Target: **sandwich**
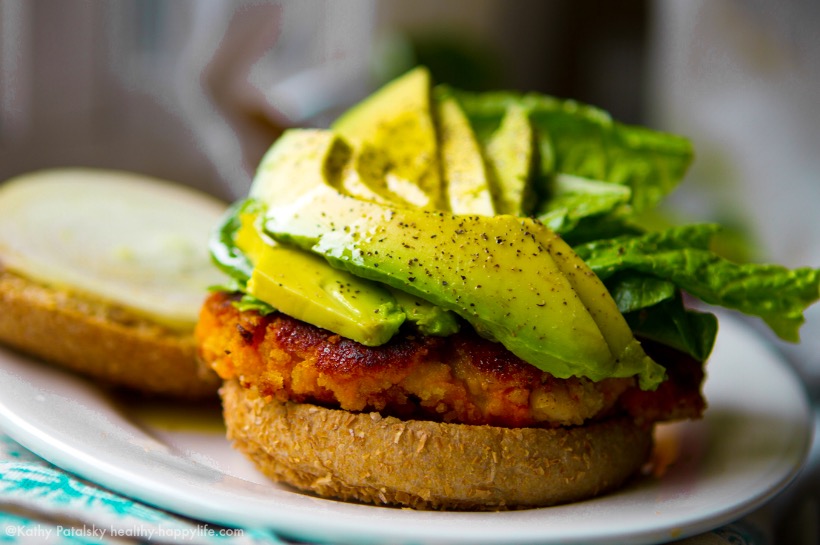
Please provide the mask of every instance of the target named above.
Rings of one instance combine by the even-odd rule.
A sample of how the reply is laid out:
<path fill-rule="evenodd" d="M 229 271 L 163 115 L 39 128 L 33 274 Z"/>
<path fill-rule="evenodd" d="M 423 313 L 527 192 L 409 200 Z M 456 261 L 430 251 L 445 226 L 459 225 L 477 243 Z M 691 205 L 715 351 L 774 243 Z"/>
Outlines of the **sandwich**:
<path fill-rule="evenodd" d="M 144 395 L 180 399 L 217 399 L 218 376 L 197 358 L 193 330 L 208 287 L 222 281 L 222 275 L 211 266 L 207 248 L 208 233 L 227 208 L 221 201 L 192 189 L 147 176 L 120 171 L 85 168 L 59 168 L 23 174 L 0 184 L 0 344 L 91 378 L 99 384 L 129 390 Z"/>
<path fill-rule="evenodd" d="M 719 324 L 708 306 L 718 305 L 759 317 L 782 338 L 796 342 L 804 308 L 820 296 L 820 270 L 731 262 L 710 249 L 716 225 L 689 225 L 650 229 L 642 220 L 683 177 L 694 153 L 684 137 L 618 123 L 598 108 L 548 96 L 507 92 L 473 93 L 435 84 L 423 66 L 395 79 L 340 116 L 328 129 L 292 128 L 277 139 L 261 161 L 247 198 L 233 203 L 211 235 L 211 258 L 230 280 L 208 295 L 196 328 L 199 355 L 225 381 L 220 391 L 229 439 L 270 479 L 322 497 L 415 509 L 490 510 L 532 508 L 582 500 L 618 489 L 640 472 L 650 456 L 656 423 L 700 418 L 707 409 L 701 386 Z"/>

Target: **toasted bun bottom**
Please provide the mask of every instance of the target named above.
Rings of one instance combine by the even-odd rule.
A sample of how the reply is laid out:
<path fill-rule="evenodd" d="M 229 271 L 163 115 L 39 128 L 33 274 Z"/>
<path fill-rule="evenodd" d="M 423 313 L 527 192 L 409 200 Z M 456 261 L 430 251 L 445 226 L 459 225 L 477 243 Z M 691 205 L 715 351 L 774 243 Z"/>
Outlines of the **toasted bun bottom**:
<path fill-rule="evenodd" d="M 198 362 L 193 335 L 173 331 L 101 302 L 84 298 L 66 291 L 51 289 L 5 271 L 0 266 L 0 342 L 24 352 L 103 382 L 145 393 L 180 399 L 216 398 L 220 381 L 214 372 Z"/>
<path fill-rule="evenodd" d="M 261 398 L 232 379 L 220 389 L 229 438 L 270 478 L 325 497 L 423 509 L 488 510 L 531 508 L 586 499 L 619 487 L 643 465 L 651 451 L 652 431 L 635 425 L 629 419 L 614 419 L 581 427 L 552 429 L 519 429 L 439 423 L 383 417 L 376 413 L 358 413 Z"/>

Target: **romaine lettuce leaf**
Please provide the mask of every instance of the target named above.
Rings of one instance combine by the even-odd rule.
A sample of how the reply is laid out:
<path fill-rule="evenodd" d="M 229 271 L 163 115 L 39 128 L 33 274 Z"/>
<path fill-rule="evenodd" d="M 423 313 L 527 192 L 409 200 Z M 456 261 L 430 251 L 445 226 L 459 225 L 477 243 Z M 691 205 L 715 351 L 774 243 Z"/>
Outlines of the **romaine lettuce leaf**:
<path fill-rule="evenodd" d="M 653 276 L 637 273 L 633 271 L 625 271 L 606 279 L 606 286 L 616 303 L 620 311 L 624 314 L 639 311 L 677 297 L 679 290 L 672 282 Z"/>
<path fill-rule="evenodd" d="M 209 251 L 215 265 L 243 288 L 252 274 L 253 266 L 249 259 L 236 245 L 234 239 L 236 233 L 241 226 L 240 214 L 256 205 L 254 199 L 246 199 L 234 202 L 224 214 L 221 220 L 212 233 L 209 239 Z"/>
<path fill-rule="evenodd" d="M 625 318 L 633 331 L 637 336 L 655 341 L 661 344 L 672 347 L 689 354 L 698 361 L 704 362 L 712 351 L 718 330 L 718 321 L 715 315 L 710 313 L 697 311 L 685 308 L 679 291 L 675 297 L 641 311 L 625 314 Z"/>
<path fill-rule="evenodd" d="M 579 177 L 567 174 L 557 174 L 552 181 L 552 197 L 542 203 L 542 208 L 538 212 L 538 218 L 546 227 L 559 234 L 566 235 L 576 228 L 581 220 L 594 216 L 599 217 L 610 214 L 615 214 L 624 208 L 631 198 L 631 192 L 628 187 Z"/>
<path fill-rule="evenodd" d="M 820 298 L 820 270 L 807 267 L 791 269 L 778 265 L 750 263 L 737 264 L 721 257 L 709 249 L 710 239 L 720 229 L 717 225 L 700 224 L 672 228 L 636 236 L 623 236 L 578 245 L 574 249 L 605 282 L 616 273 L 631 271 L 668 281 L 693 296 L 706 303 L 740 311 L 746 314 L 760 317 L 784 341 L 799 342 L 799 329 L 804 321 L 803 310 Z"/>
<path fill-rule="evenodd" d="M 713 314 L 686 309 L 679 289 L 672 282 L 654 276 L 628 271 L 624 271 L 607 278 L 606 285 L 634 333 L 640 337 L 650 339 L 675 348 L 689 354 L 699 361 L 705 361 L 713 347 L 717 333 L 717 319 Z"/>

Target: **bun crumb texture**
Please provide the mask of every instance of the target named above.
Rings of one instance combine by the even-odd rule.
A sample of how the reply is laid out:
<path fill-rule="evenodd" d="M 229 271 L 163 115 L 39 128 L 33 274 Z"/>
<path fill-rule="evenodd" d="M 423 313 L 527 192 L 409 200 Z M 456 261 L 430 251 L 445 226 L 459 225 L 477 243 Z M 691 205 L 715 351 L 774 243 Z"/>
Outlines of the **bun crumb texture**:
<path fill-rule="evenodd" d="M 0 342 L 28 354 L 112 386 L 123 387 L 145 394 L 184 399 L 216 398 L 220 381 L 216 374 L 197 359 L 195 341 L 191 332 L 180 332 L 153 322 L 108 302 L 93 299 L 66 290 L 44 286 L 4 270 L 0 262 Z"/>
<path fill-rule="evenodd" d="M 502 510 L 541 507 L 591 498 L 622 486 L 647 461 L 652 445 L 652 428 L 638 426 L 629 418 L 615 418 L 578 427 L 548 429 L 477 426 L 383 417 L 377 413 L 358 413 L 263 398 L 231 379 L 220 390 L 229 439 L 269 478 L 324 497 L 419 509 L 452 510 Z"/>

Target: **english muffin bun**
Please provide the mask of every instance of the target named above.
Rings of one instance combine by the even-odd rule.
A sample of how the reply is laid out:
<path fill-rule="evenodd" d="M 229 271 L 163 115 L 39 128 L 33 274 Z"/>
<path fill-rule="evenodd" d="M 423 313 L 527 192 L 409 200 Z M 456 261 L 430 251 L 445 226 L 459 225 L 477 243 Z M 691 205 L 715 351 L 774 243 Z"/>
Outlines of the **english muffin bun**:
<path fill-rule="evenodd" d="M 582 426 L 551 429 L 480 426 L 383 417 L 378 413 L 355 413 L 307 404 L 264 399 L 232 379 L 221 390 L 228 436 L 268 477 L 326 497 L 423 509 L 492 510 L 546 506 L 588 498 L 618 487 L 639 470 L 651 451 L 652 429 L 636 425 L 631 418 L 615 418 Z"/>
<path fill-rule="evenodd" d="M 207 245 L 210 228 L 224 211 L 224 203 L 196 191 L 146 176 L 116 171 L 72 168 L 42 171 L 20 176 L 0 185 L 0 343 L 113 386 L 129 388 L 142 393 L 179 398 L 215 397 L 220 382 L 214 372 L 198 362 L 192 333 L 200 305 L 209 287 L 223 278 L 210 266 Z"/>

